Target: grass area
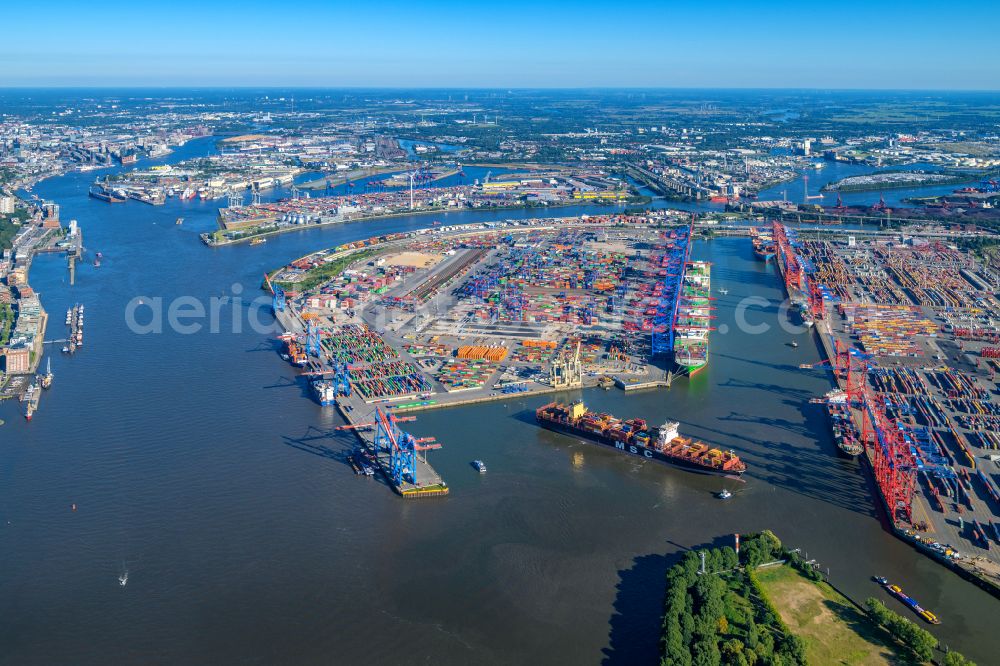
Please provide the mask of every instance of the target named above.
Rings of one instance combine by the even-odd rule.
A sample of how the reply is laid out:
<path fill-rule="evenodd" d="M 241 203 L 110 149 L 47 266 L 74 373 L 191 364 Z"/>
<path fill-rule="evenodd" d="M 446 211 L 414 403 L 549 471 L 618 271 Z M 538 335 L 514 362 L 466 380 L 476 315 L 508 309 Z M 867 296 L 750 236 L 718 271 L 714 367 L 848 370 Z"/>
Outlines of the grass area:
<path fill-rule="evenodd" d="M 876 627 L 849 601 L 826 583 L 810 581 L 790 566 L 776 566 L 757 571 L 758 579 L 788 627 L 805 641 L 807 658 L 810 664 L 901 664 L 912 663 L 908 658 L 901 656 Z"/>
<path fill-rule="evenodd" d="M 352 264 L 375 255 L 376 251 L 368 249 L 349 254 L 332 261 L 324 263 L 307 271 L 303 279 L 295 283 L 275 282 L 286 290 L 293 290 L 302 293 L 307 292 L 337 276 Z"/>

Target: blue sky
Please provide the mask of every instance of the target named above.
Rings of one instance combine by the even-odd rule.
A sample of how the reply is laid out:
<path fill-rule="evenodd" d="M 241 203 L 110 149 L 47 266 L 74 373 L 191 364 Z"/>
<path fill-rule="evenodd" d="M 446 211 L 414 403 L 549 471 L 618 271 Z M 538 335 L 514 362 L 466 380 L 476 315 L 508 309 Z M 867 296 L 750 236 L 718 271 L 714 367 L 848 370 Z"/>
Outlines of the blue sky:
<path fill-rule="evenodd" d="M 187 86 L 600 87 L 736 87 L 1000 90 L 1000 49 L 988 3 L 951 2 L 943 7 L 925 0 L 819 3 L 799 2 L 602 2 L 526 2 L 522 0 L 455 2 L 343 2 L 172 1 L 32 2 L 11 0 L 4 12 L 0 44 L 0 86 Z"/>

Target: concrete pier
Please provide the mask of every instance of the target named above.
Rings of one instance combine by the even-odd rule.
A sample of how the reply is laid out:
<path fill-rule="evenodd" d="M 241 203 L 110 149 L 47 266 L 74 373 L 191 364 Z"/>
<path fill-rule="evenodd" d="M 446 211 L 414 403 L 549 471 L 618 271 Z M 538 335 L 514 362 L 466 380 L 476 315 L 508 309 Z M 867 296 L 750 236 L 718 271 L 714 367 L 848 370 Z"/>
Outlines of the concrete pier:
<path fill-rule="evenodd" d="M 392 477 L 389 451 L 379 451 L 375 445 L 375 428 L 352 428 L 360 444 L 369 452 L 376 463 L 377 469 L 395 492 L 405 499 L 416 499 L 449 495 L 450 490 L 446 483 L 425 458 L 421 458 L 418 451 L 416 457 L 415 483 L 405 481 L 397 486 Z M 374 406 L 368 405 L 358 398 L 340 396 L 337 400 L 337 409 L 348 425 L 356 425 L 369 422 L 366 417 L 371 416 L 374 422 Z"/>

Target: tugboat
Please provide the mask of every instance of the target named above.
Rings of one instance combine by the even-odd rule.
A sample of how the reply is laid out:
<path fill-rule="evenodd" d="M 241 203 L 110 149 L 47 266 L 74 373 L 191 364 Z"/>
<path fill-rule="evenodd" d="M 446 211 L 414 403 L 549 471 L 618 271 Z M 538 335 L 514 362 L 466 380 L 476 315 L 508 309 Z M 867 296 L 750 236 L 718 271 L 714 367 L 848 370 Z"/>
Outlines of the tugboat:
<path fill-rule="evenodd" d="M 474 460 L 472 463 L 473 467 L 481 474 L 485 474 L 487 470 L 485 464 L 482 460 Z"/>
<path fill-rule="evenodd" d="M 47 359 L 46 374 L 42 376 L 41 381 L 41 386 L 43 389 L 47 389 L 51 388 L 53 382 L 54 376 L 51 370 L 51 359 Z"/>

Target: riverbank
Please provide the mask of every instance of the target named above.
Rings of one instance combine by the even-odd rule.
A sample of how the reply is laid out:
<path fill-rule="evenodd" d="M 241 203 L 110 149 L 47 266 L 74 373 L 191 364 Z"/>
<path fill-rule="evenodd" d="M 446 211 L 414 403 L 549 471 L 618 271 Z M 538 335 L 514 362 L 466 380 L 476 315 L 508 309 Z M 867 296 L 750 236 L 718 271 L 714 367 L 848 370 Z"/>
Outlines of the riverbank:
<path fill-rule="evenodd" d="M 789 664 L 876 664 L 925 663 L 948 652 L 930 632 L 890 609 L 871 595 L 863 606 L 826 581 L 819 565 L 798 548 L 789 549 L 770 530 L 748 536 L 734 535 L 734 547 L 726 546 L 687 551 L 679 562 L 668 570 L 661 641 L 661 655 L 666 663 L 688 663 L 714 653 L 713 663 L 742 664 L 777 659 Z M 956 652 L 948 658 L 954 663 L 969 663 Z M 882 594 L 890 599 L 889 583 L 883 583 Z"/>
<path fill-rule="evenodd" d="M 74 259 L 79 251 L 79 232 L 72 240 L 74 244 L 61 248 L 56 245 L 63 236 L 63 230 L 58 221 L 51 213 L 44 215 L 41 209 L 22 205 L 22 223 L 11 243 L 10 258 L 0 260 L 0 277 L 4 299 L 13 319 L 4 323 L 4 340 L 0 352 L 5 358 L 5 371 L 0 377 L 0 398 L 22 397 L 31 384 L 44 356 L 44 341 L 48 320 L 48 316 L 38 293 L 30 286 L 31 267 L 36 255 L 56 251 L 66 251 Z"/>
<path fill-rule="evenodd" d="M 424 216 L 438 214 L 445 216 L 471 212 L 481 212 L 485 213 L 507 211 L 556 209 L 577 206 L 608 206 L 607 202 L 596 200 L 574 200 L 542 206 L 521 205 L 513 206 L 487 206 L 461 210 L 443 208 L 439 209 L 415 209 L 375 215 L 335 219 L 308 224 L 287 226 L 270 229 L 270 225 L 262 225 L 270 230 L 255 232 L 251 229 L 247 230 L 253 232 L 235 239 L 218 240 L 219 231 L 201 234 L 201 239 L 204 244 L 214 248 L 249 242 L 256 238 L 264 238 L 290 232 L 329 227 L 351 223 L 368 222 L 413 216 Z M 620 205 L 626 205 L 629 201 L 623 201 Z"/>

